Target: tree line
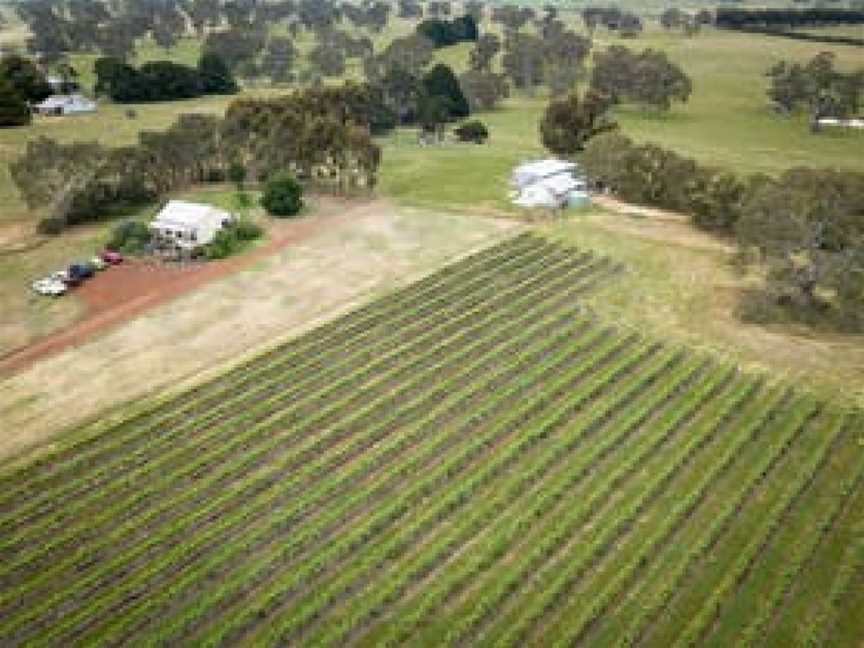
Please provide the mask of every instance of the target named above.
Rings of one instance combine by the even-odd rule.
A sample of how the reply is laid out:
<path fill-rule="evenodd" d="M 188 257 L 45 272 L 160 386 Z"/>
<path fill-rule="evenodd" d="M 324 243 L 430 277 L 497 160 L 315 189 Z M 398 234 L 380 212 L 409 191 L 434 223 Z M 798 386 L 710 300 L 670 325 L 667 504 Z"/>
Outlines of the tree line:
<path fill-rule="evenodd" d="M 204 53 L 195 68 L 170 61 L 154 61 L 146 63 L 138 68 L 112 57 L 102 57 L 95 62 L 94 69 L 96 76 L 95 93 L 108 95 L 113 100 L 120 103 L 163 101 L 191 98 L 209 94 L 235 94 L 238 90 L 238 86 L 229 68 L 217 54 Z"/>
<path fill-rule="evenodd" d="M 180 187 L 194 183 L 224 180 L 230 168 L 242 167 L 252 179 L 260 181 L 278 172 L 289 172 L 308 183 L 338 191 L 374 187 L 381 154 L 369 131 L 379 98 L 366 84 L 348 84 L 335 88 L 309 89 L 273 99 L 236 99 L 222 118 L 198 114 L 183 114 L 166 131 L 141 131 L 136 145 L 109 148 L 93 141 L 64 144 L 43 136 L 28 142 L 25 152 L 10 165 L 10 175 L 29 208 L 46 214 L 38 228 L 44 233 L 57 233 L 72 225 L 108 217 L 123 207 L 151 202 Z"/>
<path fill-rule="evenodd" d="M 787 28 L 792 29 L 804 27 L 816 27 L 830 25 L 853 25 L 864 24 L 864 10 L 850 9 L 816 8 L 761 9 L 717 8 L 715 16 L 715 25 L 720 28 L 737 30 L 756 29 L 780 29 Z"/>
<path fill-rule="evenodd" d="M 28 125 L 32 119 L 32 110 L 31 106 L 42 101 L 52 94 L 52 90 L 42 69 L 29 59 L 18 55 L 11 54 L 3 57 L 0 61 L 0 127 Z"/>
<path fill-rule="evenodd" d="M 847 331 L 864 331 L 864 209 L 864 174 L 826 169 L 792 169 L 775 178 L 760 173 L 743 177 L 718 168 L 708 167 L 652 143 L 638 144 L 618 133 L 603 133 L 589 141 L 579 159 L 591 180 L 626 201 L 688 213 L 697 227 L 732 239 L 739 247 L 736 259 L 741 266 L 765 275 L 765 291 L 746 294 L 738 307 L 745 319 L 764 321 L 776 315 L 777 310 L 806 322 L 828 322 Z"/>

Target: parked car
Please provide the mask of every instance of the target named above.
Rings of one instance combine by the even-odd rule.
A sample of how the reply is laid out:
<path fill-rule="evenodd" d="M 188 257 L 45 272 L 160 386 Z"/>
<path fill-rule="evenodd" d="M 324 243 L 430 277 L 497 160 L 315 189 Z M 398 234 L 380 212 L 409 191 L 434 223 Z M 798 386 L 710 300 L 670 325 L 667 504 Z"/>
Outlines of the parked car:
<path fill-rule="evenodd" d="M 108 267 L 108 263 L 99 256 L 95 256 L 88 262 L 96 271 L 100 271 L 104 270 Z"/>
<path fill-rule="evenodd" d="M 67 287 L 65 283 L 50 277 L 34 281 L 31 288 L 40 295 L 51 296 L 61 296 L 67 292 Z"/>
<path fill-rule="evenodd" d="M 123 256 L 118 252 L 107 250 L 102 253 L 101 257 L 103 261 L 110 265 L 117 265 L 123 262 Z"/>
<path fill-rule="evenodd" d="M 68 270 L 62 270 L 52 273 L 49 278 L 62 283 L 69 287 L 73 287 L 77 286 L 82 282 L 82 278 L 76 275 L 74 275 Z"/>
<path fill-rule="evenodd" d="M 95 274 L 95 269 L 90 265 L 86 263 L 75 263 L 70 265 L 68 271 L 69 276 L 81 282 L 90 278 Z"/>

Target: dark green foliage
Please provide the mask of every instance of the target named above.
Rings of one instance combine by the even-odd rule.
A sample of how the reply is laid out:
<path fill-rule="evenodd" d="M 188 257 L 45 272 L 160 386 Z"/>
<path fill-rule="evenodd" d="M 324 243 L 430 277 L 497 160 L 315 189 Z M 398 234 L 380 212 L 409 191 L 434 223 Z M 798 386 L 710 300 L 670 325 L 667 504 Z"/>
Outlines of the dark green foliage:
<path fill-rule="evenodd" d="M 211 260 L 224 259 L 242 250 L 247 242 L 260 238 L 264 230 L 256 223 L 248 219 L 240 219 L 224 227 L 215 234 L 214 238 L 204 249 L 204 256 Z"/>
<path fill-rule="evenodd" d="M 291 174 L 278 174 L 267 181 L 261 201 L 262 206 L 270 215 L 278 217 L 290 217 L 296 215 L 303 206 L 302 196 L 303 190 L 299 182 Z"/>
<path fill-rule="evenodd" d="M 430 70 L 423 78 L 421 83 L 424 96 L 428 98 L 440 98 L 447 113 L 447 121 L 467 117 L 470 113 L 470 106 L 453 71 L 448 66 L 439 63 Z"/>
<path fill-rule="evenodd" d="M 213 52 L 205 53 L 200 58 L 197 67 L 201 85 L 201 91 L 205 94 L 234 94 L 239 90 L 236 82 L 230 69 L 221 56 Z"/>
<path fill-rule="evenodd" d="M 448 46 L 467 41 L 477 41 L 479 34 L 476 19 L 470 14 L 455 19 L 451 21 L 435 19 L 429 19 L 422 22 L 416 28 L 417 33 L 433 42 L 436 48 Z"/>
<path fill-rule="evenodd" d="M 485 143 L 489 137 L 489 131 L 485 124 L 478 120 L 472 120 L 465 123 L 454 129 L 454 133 L 456 134 L 460 141 L 481 144 Z"/>
<path fill-rule="evenodd" d="M 51 94 L 51 88 L 44 75 L 31 60 L 14 54 L 5 56 L 0 61 L 0 78 L 5 79 L 23 99 L 31 103 L 41 102 Z"/>
<path fill-rule="evenodd" d="M 109 238 L 106 244 L 107 249 L 122 252 L 128 254 L 137 254 L 143 252 L 146 247 L 150 242 L 152 237 L 151 231 L 146 223 L 139 221 L 129 220 L 119 223 L 113 227 Z"/>
<path fill-rule="evenodd" d="M 246 181 L 248 173 L 246 166 L 240 162 L 235 161 L 230 164 L 227 172 L 227 176 L 230 181 L 235 184 L 238 190 L 242 190 L 245 181 Z"/>
<path fill-rule="evenodd" d="M 855 114 L 859 111 L 864 93 L 864 67 L 846 74 L 834 68 L 834 54 L 829 52 L 821 52 L 804 65 L 797 63 L 779 62 L 770 68 L 766 74 L 770 81 L 767 93 L 770 100 L 782 112 L 788 114 L 802 107 L 809 108 L 814 118 L 825 116 L 842 117 Z"/>
<path fill-rule="evenodd" d="M 237 85 L 228 67 L 219 56 L 211 53 L 206 53 L 201 57 L 197 69 L 168 61 L 157 61 L 146 63 L 138 69 L 115 58 L 105 57 L 98 59 L 93 67 L 96 73 L 96 93 L 106 93 L 114 101 L 126 103 L 175 100 L 195 97 L 210 93 L 221 94 L 231 94 L 237 91 Z"/>
<path fill-rule="evenodd" d="M 609 98 L 589 90 L 582 99 L 575 92 L 565 99 L 554 100 L 548 105 L 540 124 L 541 141 L 548 150 L 563 156 L 572 156 L 584 149 L 587 142 L 594 136 L 617 128 L 617 124 L 607 116 L 610 105 Z"/>
<path fill-rule="evenodd" d="M 5 127 L 20 126 L 29 124 L 32 118 L 30 108 L 26 101 L 15 89 L 9 82 L 4 79 L 0 78 L 0 127 Z"/>

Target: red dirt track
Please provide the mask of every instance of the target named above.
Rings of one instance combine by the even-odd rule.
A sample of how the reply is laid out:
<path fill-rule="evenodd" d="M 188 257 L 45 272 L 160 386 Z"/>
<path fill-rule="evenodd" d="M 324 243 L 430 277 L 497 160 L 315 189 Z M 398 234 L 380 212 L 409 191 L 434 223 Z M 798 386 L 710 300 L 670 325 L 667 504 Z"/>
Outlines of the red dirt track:
<path fill-rule="evenodd" d="M 274 222 L 267 232 L 267 240 L 259 247 L 233 258 L 222 261 L 185 264 L 164 264 L 149 260 L 130 260 L 101 272 L 81 286 L 72 290 L 73 294 L 83 300 L 87 307 L 83 318 L 70 327 L 15 350 L 0 358 L 0 377 L 7 377 L 25 369 L 37 361 L 88 341 L 94 337 L 159 305 L 179 297 L 208 283 L 248 267 L 253 263 L 288 246 L 307 239 L 337 219 L 345 218 L 345 204 L 341 209 L 333 210 L 344 215 L 323 217 L 306 220 Z"/>

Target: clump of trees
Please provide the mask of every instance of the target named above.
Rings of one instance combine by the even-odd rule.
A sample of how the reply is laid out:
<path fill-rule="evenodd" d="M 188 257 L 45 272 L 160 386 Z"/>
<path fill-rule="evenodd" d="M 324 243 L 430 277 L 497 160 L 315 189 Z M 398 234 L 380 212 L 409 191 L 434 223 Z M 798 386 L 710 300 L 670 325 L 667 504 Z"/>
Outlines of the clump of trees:
<path fill-rule="evenodd" d="M 835 69 L 834 65 L 835 55 L 830 52 L 821 52 L 804 65 L 782 61 L 771 67 L 766 74 L 769 80 L 767 95 L 777 110 L 787 115 L 803 108 L 810 111 L 814 125 L 818 125 L 818 119 L 825 116 L 844 117 L 856 114 L 860 109 L 864 92 L 864 67 L 852 72 L 844 73 Z"/>
<path fill-rule="evenodd" d="M 584 73 L 584 65 L 592 46 L 591 41 L 585 37 L 568 30 L 553 32 L 546 38 L 526 33 L 509 33 L 505 39 L 502 66 L 515 87 L 531 91 L 537 86 L 547 82 L 554 95 L 566 94 Z"/>
<path fill-rule="evenodd" d="M 51 94 L 51 89 L 44 74 L 30 59 L 14 54 L 9 54 L 0 59 L 0 127 L 28 125 L 32 121 L 31 105 L 42 101 Z"/>
<path fill-rule="evenodd" d="M 476 20 L 472 15 L 468 14 L 452 20 L 428 19 L 418 24 L 416 28 L 417 34 L 429 40 L 438 48 L 449 46 L 462 42 L 472 42 L 478 40 L 479 32 Z"/>
<path fill-rule="evenodd" d="M 700 165 L 693 160 L 653 144 L 637 144 L 619 133 L 606 133 L 590 140 L 579 160 L 593 182 L 627 201 L 690 213 L 696 226 L 737 242 L 739 263 L 764 277 L 765 291 L 747 294 L 739 307 L 743 318 L 764 321 L 780 313 L 810 323 L 827 323 L 851 331 L 864 330 L 864 189 L 864 174 L 824 169 L 793 169 L 776 178 L 758 174 L 743 178 L 729 172 Z"/>
<path fill-rule="evenodd" d="M 635 14 L 616 7 L 593 7 L 589 6 L 581 10 L 581 17 L 586 28 L 592 35 L 598 27 L 604 26 L 607 30 L 617 32 L 622 38 L 633 38 L 638 36 L 643 30 L 642 20 Z"/>
<path fill-rule="evenodd" d="M 590 89 L 582 98 L 574 91 L 568 97 L 550 102 L 540 123 L 541 141 L 548 150 L 562 156 L 570 157 L 582 151 L 590 139 L 600 134 L 617 129 L 617 124 L 607 115 L 611 104 L 609 98 Z"/>
<path fill-rule="evenodd" d="M 12 178 L 29 208 L 43 213 L 56 229 L 110 216 L 123 206 L 149 203 L 179 187 L 213 178 L 224 178 L 231 165 L 242 165 L 255 182 L 275 172 L 289 172 L 324 189 L 342 191 L 374 186 L 381 153 L 369 134 L 380 106 L 380 97 L 366 85 L 350 84 L 340 88 L 308 90 L 273 99 L 239 99 L 233 102 L 223 118 L 197 114 L 182 115 L 167 131 L 141 131 L 137 145 L 111 148 L 92 142 L 60 143 L 44 136 L 30 141 L 23 155 L 9 165 Z"/>
<path fill-rule="evenodd" d="M 97 60 L 94 65 L 96 76 L 95 91 L 109 96 L 112 100 L 122 103 L 164 101 L 191 98 L 207 94 L 232 94 L 237 92 L 238 88 L 229 68 L 217 54 L 205 53 L 200 59 L 196 68 L 168 61 L 156 61 L 143 64 L 140 68 L 136 68 L 116 58 L 104 57 Z"/>
<path fill-rule="evenodd" d="M 631 102 L 658 110 L 669 110 L 673 101 L 687 102 L 693 90 L 692 81 L 680 67 L 669 60 L 666 54 L 649 48 L 637 53 L 623 46 L 612 46 L 603 52 L 594 54 L 594 65 L 591 78 L 591 87 L 598 92 L 611 97 L 614 102 Z"/>

